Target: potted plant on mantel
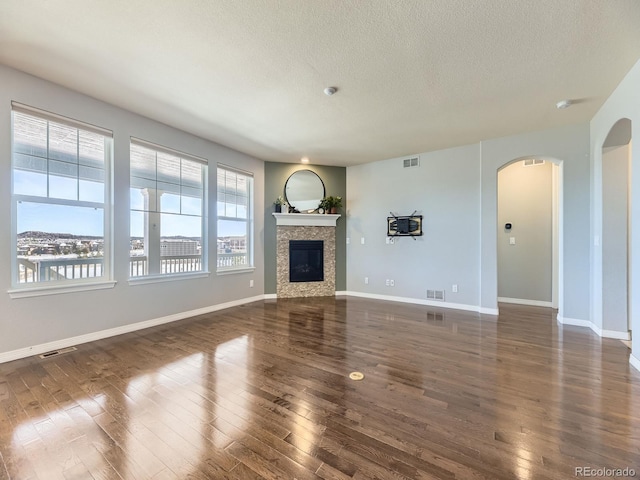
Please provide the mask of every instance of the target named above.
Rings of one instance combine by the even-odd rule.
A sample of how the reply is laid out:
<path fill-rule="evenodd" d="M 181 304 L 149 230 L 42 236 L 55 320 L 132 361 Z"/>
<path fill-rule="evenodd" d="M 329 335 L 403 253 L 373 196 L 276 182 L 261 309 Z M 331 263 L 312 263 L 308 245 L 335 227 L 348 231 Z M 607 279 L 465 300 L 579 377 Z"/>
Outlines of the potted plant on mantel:
<path fill-rule="evenodd" d="M 325 213 L 338 214 L 338 209 L 342 207 L 342 198 L 339 196 L 328 196 L 321 200 L 319 207 L 323 209 Z"/>
<path fill-rule="evenodd" d="M 281 213 L 282 209 L 282 205 L 284 204 L 284 199 L 282 195 L 281 195 L 277 197 L 277 198 L 274 202 L 275 208 L 275 212 L 277 213 Z"/>

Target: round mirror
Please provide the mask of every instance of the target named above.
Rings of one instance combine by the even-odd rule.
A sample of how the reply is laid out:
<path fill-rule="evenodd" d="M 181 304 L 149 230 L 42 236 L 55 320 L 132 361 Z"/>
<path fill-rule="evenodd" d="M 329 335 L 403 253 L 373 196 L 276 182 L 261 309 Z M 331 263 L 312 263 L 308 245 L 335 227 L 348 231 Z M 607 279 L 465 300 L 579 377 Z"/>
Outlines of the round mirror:
<path fill-rule="evenodd" d="M 304 212 L 317 209 L 320 202 L 325 197 L 325 190 L 323 182 L 317 174 L 309 170 L 301 170 L 293 173 L 287 180 L 285 186 L 285 193 L 288 204 L 300 212 Z"/>

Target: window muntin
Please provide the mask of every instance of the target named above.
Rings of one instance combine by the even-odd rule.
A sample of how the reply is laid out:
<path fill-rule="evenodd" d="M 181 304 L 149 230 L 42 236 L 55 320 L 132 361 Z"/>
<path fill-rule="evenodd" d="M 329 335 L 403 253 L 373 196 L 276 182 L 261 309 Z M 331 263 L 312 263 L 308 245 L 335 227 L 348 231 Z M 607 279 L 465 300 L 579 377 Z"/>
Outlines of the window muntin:
<path fill-rule="evenodd" d="M 253 267 L 252 230 L 253 226 L 252 213 L 253 177 L 251 173 L 239 171 L 227 166 L 219 165 L 217 173 L 217 271 L 229 271 Z"/>
<path fill-rule="evenodd" d="M 130 278 L 204 271 L 206 254 L 206 182 L 207 165 L 205 160 L 175 151 L 140 140 L 132 139 L 130 150 L 130 220 L 131 242 Z"/>
<path fill-rule="evenodd" d="M 98 281 L 109 278 L 109 225 L 110 214 L 108 210 L 109 174 L 112 146 L 111 132 L 55 115 L 17 104 L 12 104 L 12 231 L 16 253 L 12 269 L 12 283 L 15 287 L 57 285 Z"/>

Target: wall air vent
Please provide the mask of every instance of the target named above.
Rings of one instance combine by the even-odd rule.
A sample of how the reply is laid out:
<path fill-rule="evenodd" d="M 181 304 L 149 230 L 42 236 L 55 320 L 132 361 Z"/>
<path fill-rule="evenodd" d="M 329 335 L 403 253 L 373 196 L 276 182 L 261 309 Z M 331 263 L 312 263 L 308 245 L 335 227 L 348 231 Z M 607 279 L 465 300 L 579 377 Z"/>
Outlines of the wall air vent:
<path fill-rule="evenodd" d="M 427 290 L 427 299 L 432 300 L 444 301 L 444 291 L 442 290 Z"/>
<path fill-rule="evenodd" d="M 48 352 L 38 355 L 39 358 L 44 359 L 52 357 L 57 356 L 74 351 L 78 350 L 77 349 L 76 347 L 66 347 L 68 348 L 64 348 Z"/>
<path fill-rule="evenodd" d="M 534 158 L 530 159 L 525 159 L 523 162 L 523 166 L 527 167 L 530 166 L 536 166 L 541 165 L 545 163 L 545 161 L 541 159 L 537 159 Z"/>
<path fill-rule="evenodd" d="M 417 167 L 419 166 L 419 157 L 412 157 L 403 160 L 403 166 L 404 168 Z"/>

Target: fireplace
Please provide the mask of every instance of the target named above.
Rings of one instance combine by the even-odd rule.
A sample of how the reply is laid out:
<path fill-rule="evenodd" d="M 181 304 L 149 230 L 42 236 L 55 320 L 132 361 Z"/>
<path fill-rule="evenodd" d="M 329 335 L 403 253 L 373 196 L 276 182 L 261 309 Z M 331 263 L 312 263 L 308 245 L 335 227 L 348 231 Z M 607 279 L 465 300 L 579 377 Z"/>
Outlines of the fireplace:
<path fill-rule="evenodd" d="M 273 213 L 277 223 L 277 243 L 276 250 L 277 298 L 312 297 L 335 296 L 335 276 L 336 220 L 341 216 L 336 214 L 299 214 Z M 302 246 L 302 251 L 297 251 L 299 246 Z"/>
<path fill-rule="evenodd" d="M 289 240 L 289 282 L 320 282 L 324 281 L 324 242 L 321 240 Z"/>

